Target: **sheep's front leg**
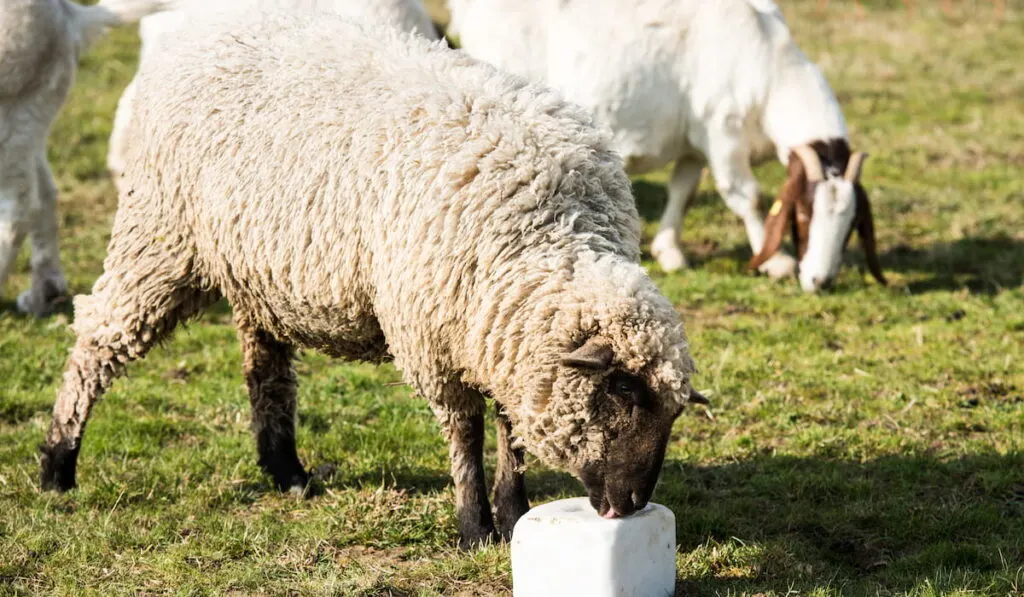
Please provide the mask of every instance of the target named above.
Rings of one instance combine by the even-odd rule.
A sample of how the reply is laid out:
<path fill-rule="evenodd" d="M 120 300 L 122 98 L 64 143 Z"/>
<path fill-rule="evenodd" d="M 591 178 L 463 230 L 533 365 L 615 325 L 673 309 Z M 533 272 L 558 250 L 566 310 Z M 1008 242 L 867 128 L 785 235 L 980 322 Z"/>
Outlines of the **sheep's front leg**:
<path fill-rule="evenodd" d="M 494 500 L 497 531 L 503 541 L 510 541 L 515 524 L 530 508 L 526 493 L 524 467 L 525 452 L 524 448 L 514 448 L 511 423 L 500 405 L 496 404 L 497 440 L 497 466 L 494 487 Z"/>
<path fill-rule="evenodd" d="M 272 476 L 278 489 L 301 494 L 305 492 L 309 478 L 297 455 L 295 435 L 295 417 L 297 405 L 297 383 L 293 362 L 295 350 L 291 345 L 280 342 L 263 330 L 249 326 L 240 320 L 236 319 L 244 357 L 244 370 L 252 411 L 252 427 L 256 441 L 260 465 L 266 473 Z"/>
<path fill-rule="evenodd" d="M 58 305 L 67 300 L 68 288 L 60 265 L 57 214 L 57 190 L 44 154 L 37 159 L 37 174 L 39 203 L 32 218 L 31 235 L 32 255 L 31 259 L 32 277 L 32 287 L 18 296 L 17 305 L 20 310 L 38 317 L 46 316 Z"/>
<path fill-rule="evenodd" d="M 708 158 L 717 189 L 731 211 L 743 220 L 749 242 L 754 254 L 758 254 L 763 244 L 765 235 L 763 218 L 758 207 L 758 186 L 750 165 L 750 154 L 742 140 L 729 133 L 719 132 L 712 135 L 709 145 Z M 794 275 L 796 270 L 796 261 L 790 256 L 780 250 L 758 269 L 775 279 Z"/>
<path fill-rule="evenodd" d="M 449 449 L 452 477 L 455 485 L 456 507 L 460 537 L 459 548 L 466 550 L 471 549 L 495 540 L 495 527 L 487 493 L 483 461 L 484 429 L 483 398 L 479 396 L 479 407 L 470 410 L 446 411 L 439 413 L 441 421 L 449 441 Z"/>

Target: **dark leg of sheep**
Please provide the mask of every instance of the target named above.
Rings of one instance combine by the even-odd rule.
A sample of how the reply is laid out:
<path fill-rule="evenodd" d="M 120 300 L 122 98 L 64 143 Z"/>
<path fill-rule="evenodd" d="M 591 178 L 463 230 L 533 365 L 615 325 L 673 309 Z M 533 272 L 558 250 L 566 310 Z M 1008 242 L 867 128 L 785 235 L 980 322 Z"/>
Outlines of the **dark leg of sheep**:
<path fill-rule="evenodd" d="M 455 484 L 456 504 L 461 549 L 468 550 L 496 540 L 493 518 L 488 498 L 483 465 L 484 413 L 472 414 L 457 412 L 450 415 L 447 422 L 451 464 L 451 473 Z"/>
<path fill-rule="evenodd" d="M 523 471 L 525 452 L 523 448 L 512 448 L 513 439 L 511 423 L 500 405 L 496 403 L 497 441 L 497 465 L 494 492 L 495 515 L 497 531 L 504 541 L 510 541 L 514 526 L 520 517 L 528 511 L 530 506 L 527 498 Z"/>
<path fill-rule="evenodd" d="M 142 357 L 181 322 L 192 316 L 216 299 L 215 293 L 197 289 L 192 284 L 191 256 L 175 236 L 166 235 L 171 244 L 156 243 L 157 232 L 138 230 L 137 223 L 155 220 L 124 218 L 127 222 L 119 226 L 123 214 L 119 213 L 105 265 L 105 270 L 95 284 L 91 295 L 76 297 L 74 330 L 77 334 L 77 341 L 67 361 L 61 386 L 54 407 L 52 421 L 41 449 L 41 484 L 44 490 L 68 490 L 75 486 L 76 463 L 85 426 L 92 407 L 117 377 L 123 375 L 127 363 Z"/>
<path fill-rule="evenodd" d="M 309 479 L 297 455 L 295 438 L 296 390 L 296 376 L 293 364 L 295 350 L 291 345 L 278 341 L 263 330 L 250 327 L 237 320 L 244 357 L 244 369 L 252 410 L 252 426 L 257 445 L 260 465 L 266 473 L 272 476 L 277 487 L 282 491 L 304 492 Z"/>

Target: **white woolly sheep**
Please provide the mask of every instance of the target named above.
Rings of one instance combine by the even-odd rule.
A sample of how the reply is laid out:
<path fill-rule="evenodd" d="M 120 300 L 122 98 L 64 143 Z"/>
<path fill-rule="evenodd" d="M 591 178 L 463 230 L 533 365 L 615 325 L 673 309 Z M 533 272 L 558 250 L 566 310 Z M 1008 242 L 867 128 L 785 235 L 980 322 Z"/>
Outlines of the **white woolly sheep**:
<path fill-rule="evenodd" d="M 163 36 L 172 35 L 186 24 L 188 13 L 208 13 L 212 10 L 225 10 L 254 9 L 324 11 L 354 19 L 390 24 L 404 31 L 414 32 L 432 40 L 439 39 L 438 26 L 433 23 L 420 0 L 220 0 L 219 4 L 212 6 L 208 0 L 165 0 L 168 10 L 145 17 L 140 22 L 141 60 L 158 47 Z M 131 116 L 135 85 L 134 79 L 125 89 L 118 103 L 110 138 L 107 160 L 108 170 L 116 183 L 124 170 L 125 145 L 128 141 L 126 131 Z"/>
<path fill-rule="evenodd" d="M 75 297 L 76 344 L 68 360 L 42 456 L 42 486 L 64 490 L 74 486 L 76 461 L 88 412 L 125 366 L 222 295 L 232 304 L 242 344 L 260 463 L 281 489 L 303 488 L 309 480 L 295 449 L 295 347 L 312 347 L 333 356 L 377 362 L 392 359 L 414 391 L 428 400 L 448 438 L 463 547 L 494 538 L 495 528 L 505 538 L 527 506 L 521 470 L 525 447 L 546 463 L 578 475 L 602 516 L 628 515 L 648 502 L 658 476 L 673 421 L 694 394 L 689 381 L 694 369 L 680 317 L 639 265 L 639 220 L 623 166 L 587 114 L 554 93 L 459 53 L 390 28 L 362 26 L 329 15 L 258 13 L 211 25 L 217 36 L 194 23 L 180 40 L 148 58 L 141 67 L 124 183 L 103 273 L 88 296 Z M 485 399 L 488 394 L 499 404 L 495 516 L 488 503 L 482 456 Z"/>
<path fill-rule="evenodd" d="M 0 5 L 0 287 L 2 291 L 25 237 L 30 235 L 32 248 L 32 285 L 17 297 L 17 305 L 20 310 L 39 316 L 45 315 L 66 295 L 67 287 L 60 265 L 56 208 L 57 192 L 46 156 L 46 140 L 52 123 L 64 102 L 74 79 L 80 54 L 109 26 L 131 22 L 159 8 L 158 0 L 107 0 L 96 6 L 85 7 L 65 0 L 4 0 Z"/>
<path fill-rule="evenodd" d="M 797 47 L 776 4 L 770 0 L 601 0 L 594 2 L 552 2 L 548 0 L 451 0 L 452 28 L 464 48 L 475 56 L 522 75 L 547 82 L 590 111 L 614 132 L 613 148 L 626 158 L 626 170 L 635 175 L 675 162 L 668 188 L 668 202 L 651 249 L 663 269 L 670 272 L 687 266 L 679 239 L 686 207 L 694 197 L 705 161 L 710 167 L 718 190 L 730 209 L 742 219 L 755 256 L 749 265 L 777 278 L 793 275 L 797 261 L 778 249 L 788 222 L 795 217 L 800 281 L 805 290 L 814 291 L 830 283 L 840 269 L 843 249 L 854 226 L 859 231 L 872 275 L 885 283 L 874 249 L 874 230 L 867 196 L 857 178 L 863 155 L 851 161 L 846 125 L 839 104 L 821 72 Z M 768 234 L 758 206 L 758 186 L 750 166 L 773 155 L 790 166 L 788 186 L 767 220 Z M 821 172 L 818 180 L 807 179 L 804 173 Z M 815 163 L 792 165 L 804 158 Z M 809 225 L 800 219 L 813 215 Z"/>

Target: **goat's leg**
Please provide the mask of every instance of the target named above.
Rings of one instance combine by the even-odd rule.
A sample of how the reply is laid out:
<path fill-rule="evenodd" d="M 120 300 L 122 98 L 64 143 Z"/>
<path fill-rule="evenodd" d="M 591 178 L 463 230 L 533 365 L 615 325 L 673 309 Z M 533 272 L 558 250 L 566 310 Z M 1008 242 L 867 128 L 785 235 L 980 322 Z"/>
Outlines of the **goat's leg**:
<path fill-rule="evenodd" d="M 25 238 L 25 226 L 23 222 L 22 202 L 13 193 L 7 194 L 4 189 L 0 189 L 0 293 L 2 291 Z"/>
<path fill-rule="evenodd" d="M 31 252 L 32 284 L 30 288 L 19 295 L 17 303 L 19 310 L 40 317 L 49 314 L 56 305 L 67 300 L 68 288 L 60 265 L 57 214 L 57 190 L 45 155 L 40 155 L 37 159 L 38 203 L 32 215 L 31 228 Z"/>
<path fill-rule="evenodd" d="M 651 245 L 651 252 L 663 270 L 669 272 L 685 268 L 687 264 L 680 242 L 682 222 L 688 207 L 695 196 L 703 168 L 700 163 L 683 157 L 676 164 L 668 188 L 668 201 L 661 219 L 659 230 Z"/>
<path fill-rule="evenodd" d="M 494 499 L 496 526 L 499 536 L 506 542 L 511 540 L 513 529 L 519 518 L 529 510 L 529 504 L 526 493 L 525 476 L 523 471 L 525 452 L 524 448 L 514 448 L 511 423 L 499 404 L 495 403 L 497 430 L 497 460 L 496 477 L 494 483 Z"/>
<path fill-rule="evenodd" d="M 455 485 L 456 511 L 460 536 L 459 548 L 467 550 L 496 540 L 493 517 L 487 493 L 483 460 L 485 400 L 480 393 L 453 382 L 445 388 L 444 395 L 432 401 L 435 413 L 449 442 L 451 475 Z"/>
<path fill-rule="evenodd" d="M 758 185 L 751 168 L 749 152 L 740 138 L 727 133 L 718 132 L 712 135 L 708 153 L 709 164 L 716 183 L 716 187 L 731 211 L 741 218 L 744 224 L 750 245 L 755 255 L 759 253 L 765 237 L 763 217 L 758 206 Z M 776 279 L 794 275 L 796 270 L 796 261 L 781 250 L 762 264 L 759 270 Z"/>
<path fill-rule="evenodd" d="M 191 267 L 192 259 L 190 251 L 172 235 L 153 230 L 141 230 L 138 223 L 151 221 L 136 215 L 125 216 L 122 204 L 104 265 L 105 271 L 96 282 L 90 295 L 76 297 L 74 329 L 78 338 L 66 364 L 62 382 L 53 411 L 53 418 L 41 449 L 41 482 L 43 489 L 67 490 L 75 486 L 76 463 L 86 422 L 95 403 L 131 361 L 142 358 L 156 343 L 170 334 L 177 324 L 192 316 L 216 299 L 215 293 L 195 288 Z M 170 243 L 159 243 L 154 240 L 166 235 Z"/>
<path fill-rule="evenodd" d="M 134 78 L 124 90 L 117 104 L 110 137 L 107 159 L 107 168 L 115 184 L 120 187 L 121 179 L 125 166 L 125 153 L 127 144 L 128 126 L 131 118 L 136 90 L 136 82 Z"/>
<path fill-rule="evenodd" d="M 266 473 L 272 476 L 276 485 L 281 491 L 304 492 L 309 478 L 298 457 L 296 447 L 295 415 L 297 406 L 296 377 L 293 362 L 295 351 L 293 346 L 279 341 L 263 330 L 250 326 L 236 318 L 244 359 L 244 370 L 252 411 L 252 426 L 256 441 L 260 465 Z"/>

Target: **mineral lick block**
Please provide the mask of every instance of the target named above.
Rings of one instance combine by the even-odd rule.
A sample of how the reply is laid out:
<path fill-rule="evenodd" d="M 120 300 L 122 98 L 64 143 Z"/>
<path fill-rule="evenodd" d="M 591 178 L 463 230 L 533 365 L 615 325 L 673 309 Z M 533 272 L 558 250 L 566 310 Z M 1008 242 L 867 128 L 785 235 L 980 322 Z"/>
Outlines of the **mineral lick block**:
<path fill-rule="evenodd" d="M 513 597 L 672 597 L 675 584 L 675 523 L 673 514 L 667 507 L 650 503 L 642 510 L 628 517 L 608 520 L 600 517 L 586 498 L 573 498 L 547 503 L 532 509 L 515 524 L 511 545 Z"/>

